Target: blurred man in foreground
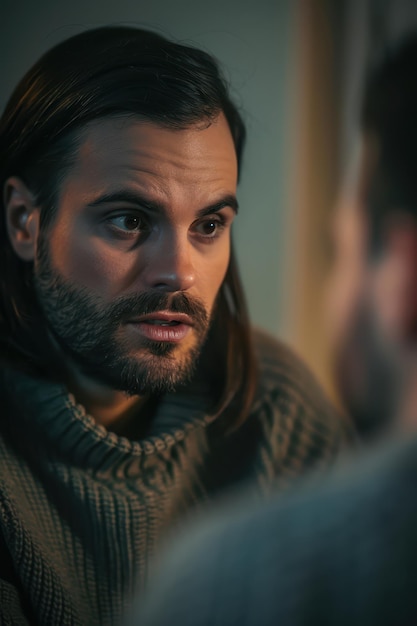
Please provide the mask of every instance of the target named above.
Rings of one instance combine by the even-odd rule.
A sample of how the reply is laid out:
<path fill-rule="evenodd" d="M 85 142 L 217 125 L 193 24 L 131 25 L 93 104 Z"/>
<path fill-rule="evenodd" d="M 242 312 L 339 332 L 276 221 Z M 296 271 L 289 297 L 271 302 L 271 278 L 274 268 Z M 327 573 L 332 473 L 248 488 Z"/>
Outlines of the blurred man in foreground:
<path fill-rule="evenodd" d="M 156 586 L 150 589 L 139 623 L 155 626 L 175 625 L 190 626 L 359 626 L 405 626 L 417 623 L 416 583 L 417 579 L 417 437 L 403 441 L 399 436 L 395 443 L 387 440 L 380 447 L 326 479 L 305 485 L 285 497 L 248 511 L 247 504 L 208 520 L 163 563 Z M 363 106 L 361 167 L 356 194 L 357 202 L 339 216 L 337 278 L 340 282 L 343 316 L 339 316 L 339 380 L 353 414 L 366 432 L 375 432 L 390 423 L 398 422 L 408 429 L 417 423 L 417 87 L 417 36 L 412 37 L 385 59 L 369 78 Z"/>

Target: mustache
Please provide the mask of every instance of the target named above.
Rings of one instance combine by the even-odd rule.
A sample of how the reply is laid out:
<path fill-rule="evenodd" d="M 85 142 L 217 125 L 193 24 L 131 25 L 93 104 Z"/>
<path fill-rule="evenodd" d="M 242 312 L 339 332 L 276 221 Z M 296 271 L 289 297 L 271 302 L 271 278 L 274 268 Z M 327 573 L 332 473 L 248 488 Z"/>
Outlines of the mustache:
<path fill-rule="evenodd" d="M 206 328 L 209 322 L 209 317 L 204 304 L 200 299 L 182 292 L 176 293 L 164 293 L 156 291 L 149 291 L 129 296 L 124 296 L 112 304 L 109 309 L 109 313 L 113 321 L 120 322 L 127 321 L 133 317 L 137 317 L 154 313 L 162 310 L 174 313 L 181 313 L 186 314 L 192 318 L 195 325 L 200 328 Z"/>

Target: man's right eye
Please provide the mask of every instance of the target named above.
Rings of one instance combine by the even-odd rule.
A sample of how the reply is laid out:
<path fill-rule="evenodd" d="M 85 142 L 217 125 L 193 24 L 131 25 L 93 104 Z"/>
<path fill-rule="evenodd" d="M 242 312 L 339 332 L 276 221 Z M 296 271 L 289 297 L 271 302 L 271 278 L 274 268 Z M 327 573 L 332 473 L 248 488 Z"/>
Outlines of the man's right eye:
<path fill-rule="evenodd" d="M 113 229 L 117 229 L 118 231 L 122 231 L 127 234 L 134 234 L 141 233 L 149 229 L 149 225 L 144 218 L 136 213 L 126 213 L 113 216 L 107 217 L 107 223 L 110 224 Z"/>

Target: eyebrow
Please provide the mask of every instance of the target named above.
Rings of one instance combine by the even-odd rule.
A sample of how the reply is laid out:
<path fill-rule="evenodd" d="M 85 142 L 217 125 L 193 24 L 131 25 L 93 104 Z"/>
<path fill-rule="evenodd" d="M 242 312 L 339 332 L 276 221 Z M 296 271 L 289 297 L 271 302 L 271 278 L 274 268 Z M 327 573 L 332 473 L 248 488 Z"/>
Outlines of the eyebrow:
<path fill-rule="evenodd" d="M 126 202 L 138 205 L 150 211 L 157 212 L 162 212 L 165 208 L 163 204 L 155 201 L 150 200 L 135 192 L 127 190 L 122 190 L 101 195 L 96 199 L 88 203 L 87 207 L 96 207 L 104 204 L 108 204 L 120 202 Z M 217 212 L 226 207 L 230 207 L 237 215 L 238 211 L 238 203 L 235 194 L 227 194 L 216 202 L 196 211 L 196 217 L 202 217 L 209 214 Z"/>

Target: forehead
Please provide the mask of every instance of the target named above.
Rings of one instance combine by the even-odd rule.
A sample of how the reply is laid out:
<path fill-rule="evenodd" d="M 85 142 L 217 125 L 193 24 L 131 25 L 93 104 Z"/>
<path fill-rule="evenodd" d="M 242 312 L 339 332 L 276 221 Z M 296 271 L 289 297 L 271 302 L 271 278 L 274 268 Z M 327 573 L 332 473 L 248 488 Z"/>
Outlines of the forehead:
<path fill-rule="evenodd" d="M 177 185 L 187 186 L 191 189 L 200 190 L 207 186 L 225 188 L 232 193 L 237 183 L 237 161 L 235 149 L 228 123 L 222 113 L 210 124 L 197 124 L 184 129 L 170 129 L 144 120 L 133 118 L 114 118 L 97 120 L 85 127 L 79 136 L 77 153 L 62 190 L 72 182 L 77 181 L 78 190 L 84 186 L 92 191 L 96 188 L 99 192 L 104 187 L 123 184 L 132 185 L 145 183 L 148 190 L 160 194 L 165 194 Z"/>

